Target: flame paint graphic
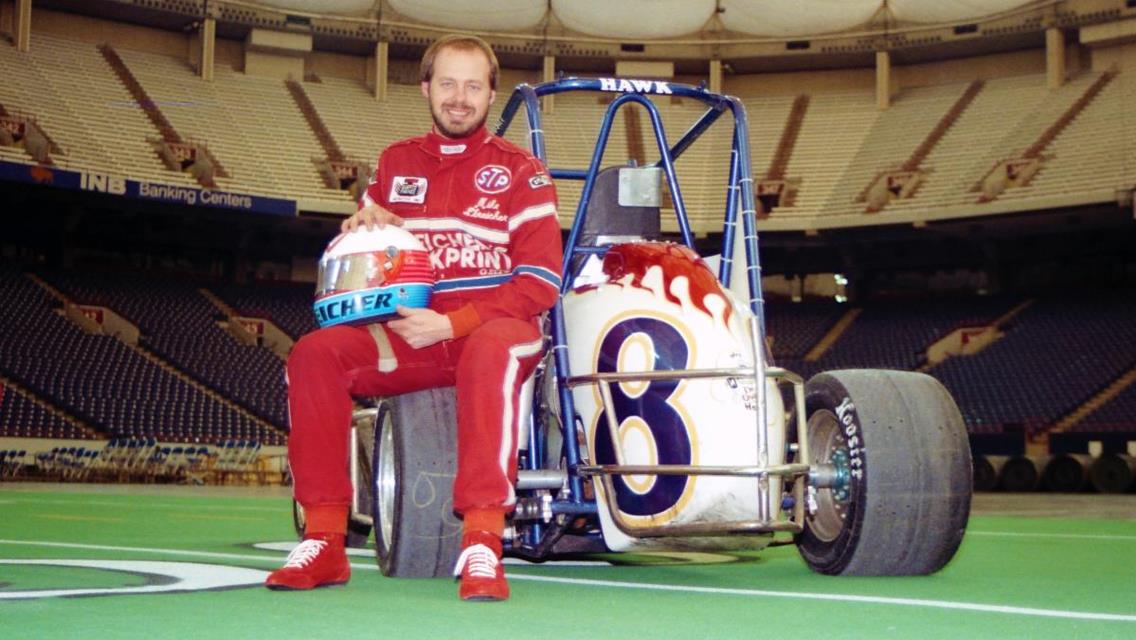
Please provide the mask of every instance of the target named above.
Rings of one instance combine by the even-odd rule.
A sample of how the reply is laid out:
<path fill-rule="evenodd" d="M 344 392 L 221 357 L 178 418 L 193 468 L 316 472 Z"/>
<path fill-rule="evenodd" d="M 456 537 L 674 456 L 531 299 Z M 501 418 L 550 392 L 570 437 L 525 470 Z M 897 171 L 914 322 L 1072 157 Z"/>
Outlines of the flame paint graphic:
<path fill-rule="evenodd" d="M 730 305 L 721 292 L 721 285 L 709 268 L 694 251 L 683 245 L 673 243 L 647 242 L 615 245 L 605 254 L 602 269 L 612 283 L 623 283 L 630 276 L 629 285 L 650 290 L 685 309 L 694 307 L 728 326 Z M 662 281 L 655 286 L 651 278 L 656 272 Z"/>

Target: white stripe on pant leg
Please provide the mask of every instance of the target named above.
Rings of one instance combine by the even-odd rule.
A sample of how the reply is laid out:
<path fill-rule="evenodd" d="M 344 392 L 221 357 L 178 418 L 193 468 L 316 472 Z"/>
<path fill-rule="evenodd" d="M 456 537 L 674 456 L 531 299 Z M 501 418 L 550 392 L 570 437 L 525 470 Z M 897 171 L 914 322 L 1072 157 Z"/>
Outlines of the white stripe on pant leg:
<path fill-rule="evenodd" d="M 543 345 L 543 340 L 539 339 L 532 342 L 515 345 L 509 349 L 510 358 L 506 367 L 502 391 L 503 406 L 501 447 L 499 451 L 499 465 L 505 478 L 509 476 L 509 462 L 515 446 L 513 439 L 513 430 L 518 417 L 514 415 L 516 410 L 515 405 L 520 403 L 515 396 L 517 388 L 517 380 L 521 358 L 533 356 L 539 354 Z M 515 502 L 515 492 L 512 483 L 508 483 L 508 496 L 504 506 L 512 506 Z"/>

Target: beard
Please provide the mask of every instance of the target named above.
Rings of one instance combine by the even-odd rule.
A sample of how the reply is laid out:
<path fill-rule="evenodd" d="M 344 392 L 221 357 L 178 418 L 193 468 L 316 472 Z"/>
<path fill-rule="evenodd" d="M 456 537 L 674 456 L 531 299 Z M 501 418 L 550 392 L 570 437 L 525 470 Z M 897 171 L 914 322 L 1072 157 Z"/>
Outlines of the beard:
<path fill-rule="evenodd" d="M 439 109 L 435 109 L 431 103 L 431 114 L 435 127 L 439 133 L 448 138 L 463 138 L 468 136 L 473 132 L 479 129 L 486 121 L 488 114 L 488 110 L 483 114 L 481 118 L 475 121 L 470 121 L 468 124 L 452 127 L 446 124 L 443 119 L 445 109 L 452 108 L 460 108 L 467 109 L 473 113 L 477 110 L 469 103 L 448 102 L 442 104 Z"/>

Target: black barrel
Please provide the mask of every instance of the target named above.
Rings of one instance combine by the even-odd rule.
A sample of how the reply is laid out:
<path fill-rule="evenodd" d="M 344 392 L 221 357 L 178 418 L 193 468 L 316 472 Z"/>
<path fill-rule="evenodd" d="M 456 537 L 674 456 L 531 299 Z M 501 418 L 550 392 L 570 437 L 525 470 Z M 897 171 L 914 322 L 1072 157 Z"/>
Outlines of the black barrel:
<path fill-rule="evenodd" d="M 1122 453 L 1111 453 L 1100 456 L 1090 467 L 1089 474 L 1092 486 L 1101 493 L 1121 493 L 1136 489 L 1136 457 Z"/>
<path fill-rule="evenodd" d="M 1012 457 L 1003 464 L 998 485 L 1002 490 L 1010 492 L 1024 492 L 1037 490 L 1040 484 L 1041 472 L 1049 461 L 1049 456 L 1040 456 L 1021 455 Z"/>
<path fill-rule="evenodd" d="M 1052 492 L 1068 493 L 1086 491 L 1089 486 L 1089 468 L 1092 463 L 1092 458 L 1089 454 L 1071 453 L 1065 453 L 1052 458 L 1044 468 L 1042 481 L 1045 489 Z"/>
<path fill-rule="evenodd" d="M 1003 467 L 1009 458 L 1005 456 L 995 455 L 978 455 L 974 459 L 973 487 L 975 491 L 993 491 L 997 489 Z"/>

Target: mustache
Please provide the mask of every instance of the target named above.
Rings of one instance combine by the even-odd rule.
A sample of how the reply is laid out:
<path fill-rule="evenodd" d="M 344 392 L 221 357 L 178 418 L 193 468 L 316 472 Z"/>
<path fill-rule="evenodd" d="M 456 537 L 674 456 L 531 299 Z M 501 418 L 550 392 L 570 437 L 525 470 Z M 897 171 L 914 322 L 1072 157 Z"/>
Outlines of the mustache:
<path fill-rule="evenodd" d="M 469 110 L 474 110 L 474 106 L 468 102 L 454 100 L 445 102 L 441 106 L 445 109 L 452 109 L 457 108 Z"/>

